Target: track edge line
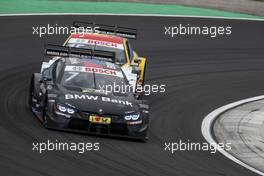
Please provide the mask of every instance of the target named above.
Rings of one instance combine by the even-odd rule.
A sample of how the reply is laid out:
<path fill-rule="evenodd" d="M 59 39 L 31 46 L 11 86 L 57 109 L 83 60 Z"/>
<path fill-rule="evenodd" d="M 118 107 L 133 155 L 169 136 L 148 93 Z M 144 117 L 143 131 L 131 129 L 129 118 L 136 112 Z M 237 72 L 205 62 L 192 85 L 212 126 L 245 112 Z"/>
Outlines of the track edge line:
<path fill-rule="evenodd" d="M 177 17 L 192 18 L 211 19 L 217 19 L 234 20 L 238 20 L 257 21 L 264 21 L 264 18 L 257 18 L 251 17 L 253 18 L 241 17 L 233 17 L 215 16 L 204 16 L 186 15 L 182 15 L 164 14 L 132 14 L 134 13 L 129 14 L 125 14 L 119 13 L 121 14 L 109 13 L 17 13 L 11 14 L 13 13 L 7 14 L 1 14 L 0 12 L 0 17 L 9 16 L 35 16 L 54 15 L 99 15 L 97 16 L 101 15 L 118 16 L 139 16 L 145 17 L 143 16 L 161 17 Z"/>
<path fill-rule="evenodd" d="M 201 128 L 202 134 L 208 143 L 217 143 L 213 137 L 211 128 L 213 123 L 218 116 L 228 110 L 241 105 L 247 103 L 259 100 L 264 99 L 264 95 L 260 95 L 262 96 L 258 96 L 241 100 L 236 102 L 231 103 L 218 108 L 207 115 L 203 120 Z M 231 160 L 244 167 L 260 175 L 264 176 L 264 173 L 249 165 L 241 161 L 237 158 L 232 155 L 226 151 L 224 150 L 218 150 L 218 151 Z"/>

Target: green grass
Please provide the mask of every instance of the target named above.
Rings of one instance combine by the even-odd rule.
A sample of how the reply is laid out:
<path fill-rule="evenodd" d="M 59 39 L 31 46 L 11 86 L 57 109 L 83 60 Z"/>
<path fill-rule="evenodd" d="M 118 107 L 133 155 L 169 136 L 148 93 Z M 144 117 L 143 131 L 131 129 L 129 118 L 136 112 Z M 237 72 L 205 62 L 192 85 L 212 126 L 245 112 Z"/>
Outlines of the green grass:
<path fill-rule="evenodd" d="M 210 9 L 190 7 L 175 5 L 148 4 L 138 3 L 111 2 L 96 2 L 76 1 L 50 0 L 0 0 L 0 13 L 4 14 L 19 13 L 99 13 L 122 14 L 152 14 L 175 15 L 200 16 L 211 16 L 226 17 L 249 18 L 264 18 L 264 17 L 242 14 Z"/>

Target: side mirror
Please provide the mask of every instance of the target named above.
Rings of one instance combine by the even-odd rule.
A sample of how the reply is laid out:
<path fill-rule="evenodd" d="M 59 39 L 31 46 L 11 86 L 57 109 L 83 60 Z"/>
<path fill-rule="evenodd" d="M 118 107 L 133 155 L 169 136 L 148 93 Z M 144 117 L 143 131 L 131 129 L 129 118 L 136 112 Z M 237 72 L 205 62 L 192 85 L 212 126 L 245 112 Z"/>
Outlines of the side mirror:
<path fill-rule="evenodd" d="M 132 66 L 132 73 L 135 74 L 139 74 L 140 72 L 139 67 L 135 66 Z"/>
<path fill-rule="evenodd" d="M 52 79 L 50 71 L 47 67 L 46 69 L 44 69 L 42 73 L 42 77 L 41 82 L 53 81 L 52 80 Z"/>
<path fill-rule="evenodd" d="M 141 61 L 141 59 L 137 57 L 134 59 L 135 64 L 136 62 L 138 65 Z"/>
<path fill-rule="evenodd" d="M 135 63 L 131 63 L 130 66 L 134 67 L 138 67 L 139 65 L 140 64 L 133 62 Z"/>
<path fill-rule="evenodd" d="M 48 82 L 46 81 L 51 81 L 53 80 L 49 77 L 43 77 L 43 81 Z"/>

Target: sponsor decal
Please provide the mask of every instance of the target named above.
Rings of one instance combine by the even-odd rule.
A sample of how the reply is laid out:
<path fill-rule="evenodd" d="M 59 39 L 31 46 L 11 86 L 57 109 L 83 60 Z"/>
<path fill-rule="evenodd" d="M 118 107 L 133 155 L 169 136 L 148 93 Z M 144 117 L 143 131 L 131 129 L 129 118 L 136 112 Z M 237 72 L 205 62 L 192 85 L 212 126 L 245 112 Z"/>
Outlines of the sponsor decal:
<path fill-rule="evenodd" d="M 107 62 L 106 63 L 106 67 L 110 69 L 116 69 L 116 68 L 115 64 Z"/>
<path fill-rule="evenodd" d="M 99 64 L 88 61 L 87 61 L 84 63 L 85 67 L 99 68 L 103 68 L 103 66 Z"/>
<path fill-rule="evenodd" d="M 117 49 L 124 50 L 124 48 L 122 44 L 106 41 L 95 40 L 91 39 L 84 39 L 76 38 L 72 38 L 67 42 L 70 44 L 85 44 L 95 46 L 103 46 L 111 48 L 115 48 Z"/>
<path fill-rule="evenodd" d="M 78 58 L 74 58 L 70 57 L 69 59 L 71 64 L 79 64 L 80 63 L 80 59 Z"/>
<path fill-rule="evenodd" d="M 111 75 L 116 76 L 117 75 L 116 71 L 107 69 L 98 68 L 90 67 L 86 67 L 86 72 L 92 72 L 102 74 Z"/>
<path fill-rule="evenodd" d="M 65 67 L 65 71 L 72 72 L 84 72 L 93 73 L 93 72 L 97 74 L 101 74 L 115 76 L 123 78 L 121 77 L 123 77 L 122 72 L 114 70 L 108 69 L 99 68 L 95 67 L 78 66 L 71 66 L 69 65 Z"/>
<path fill-rule="evenodd" d="M 72 94 L 65 94 L 65 99 L 68 100 L 72 99 L 81 100 L 91 100 L 98 101 L 96 100 L 101 99 L 101 101 L 106 102 L 117 104 L 121 104 L 133 107 L 132 102 L 131 102 L 124 100 L 114 99 L 107 97 L 100 97 L 92 95 L 88 95 Z"/>
<path fill-rule="evenodd" d="M 72 95 L 74 94 L 65 94 L 65 98 L 66 100 L 71 99 L 75 99 L 82 100 L 80 99 L 87 100 L 97 100 L 98 98 L 98 96 L 86 95 L 82 95 L 76 94 Z"/>
<path fill-rule="evenodd" d="M 81 92 L 88 93 L 96 93 L 107 94 L 106 91 L 105 91 L 101 89 L 97 90 L 99 89 L 85 88 L 81 90 L 83 91 Z"/>
<path fill-rule="evenodd" d="M 89 117 L 89 121 L 93 123 L 106 124 L 110 124 L 111 122 L 111 118 L 109 117 L 105 117 L 97 115 L 90 115 Z"/>

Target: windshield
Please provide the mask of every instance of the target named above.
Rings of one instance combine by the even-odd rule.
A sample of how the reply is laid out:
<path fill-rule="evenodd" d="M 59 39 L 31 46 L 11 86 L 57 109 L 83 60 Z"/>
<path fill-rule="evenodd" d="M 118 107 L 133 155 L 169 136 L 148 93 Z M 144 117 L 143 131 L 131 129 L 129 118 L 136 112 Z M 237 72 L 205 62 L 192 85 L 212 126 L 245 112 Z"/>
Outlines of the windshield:
<path fill-rule="evenodd" d="M 110 43 L 96 42 L 92 40 L 87 40 L 87 41 L 83 39 L 78 39 L 72 38 L 72 40 L 71 38 L 67 44 L 67 46 L 72 47 L 90 49 L 92 49 L 106 51 L 114 52 L 115 54 L 116 60 L 114 61 L 118 64 L 125 64 L 126 62 L 125 52 L 124 49 L 123 44 Z"/>
<path fill-rule="evenodd" d="M 68 89 L 85 92 L 83 91 L 91 89 L 102 90 L 108 90 L 109 93 L 109 87 L 120 86 L 125 86 L 126 84 L 126 80 L 125 80 L 121 71 L 111 70 L 110 69 L 96 68 L 81 66 L 68 66 L 70 65 L 66 66 L 61 80 L 61 85 Z"/>

